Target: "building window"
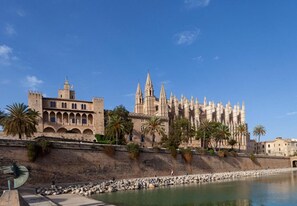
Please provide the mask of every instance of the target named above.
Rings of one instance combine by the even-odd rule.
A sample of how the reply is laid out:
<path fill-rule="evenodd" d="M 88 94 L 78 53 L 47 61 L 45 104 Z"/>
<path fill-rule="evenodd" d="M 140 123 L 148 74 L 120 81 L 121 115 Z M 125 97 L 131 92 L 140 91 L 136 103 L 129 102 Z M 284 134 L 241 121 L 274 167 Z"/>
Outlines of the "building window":
<path fill-rule="evenodd" d="M 56 102 L 52 101 L 50 103 L 50 107 L 55 108 L 56 108 Z"/>
<path fill-rule="evenodd" d="M 270 148 L 270 144 L 268 144 L 268 148 Z"/>
<path fill-rule="evenodd" d="M 144 142 L 144 137 L 145 137 L 142 133 L 141 138 L 141 142 Z"/>
<path fill-rule="evenodd" d="M 76 119 L 74 118 L 71 120 L 74 125 L 76 123 Z"/>
<path fill-rule="evenodd" d="M 87 124 L 87 119 L 83 118 L 82 120 L 82 124 Z"/>
<path fill-rule="evenodd" d="M 158 111 L 158 106 L 155 106 L 156 111 Z"/>
<path fill-rule="evenodd" d="M 264 148 L 264 145 L 262 145 L 262 148 Z"/>
<path fill-rule="evenodd" d="M 55 122 L 55 117 L 50 117 L 50 122 L 54 122 L 53 123 Z"/>
<path fill-rule="evenodd" d="M 81 108 L 82 110 L 86 110 L 86 104 L 81 104 Z"/>
<path fill-rule="evenodd" d="M 280 147 L 279 150 L 280 151 L 281 151 Z"/>
<path fill-rule="evenodd" d="M 271 153 L 270 149 L 269 151 L 268 149 L 268 153 Z"/>
<path fill-rule="evenodd" d="M 77 109 L 77 104 L 73 103 L 72 104 L 72 109 Z"/>
<path fill-rule="evenodd" d="M 62 108 L 67 108 L 67 103 L 62 102 Z"/>

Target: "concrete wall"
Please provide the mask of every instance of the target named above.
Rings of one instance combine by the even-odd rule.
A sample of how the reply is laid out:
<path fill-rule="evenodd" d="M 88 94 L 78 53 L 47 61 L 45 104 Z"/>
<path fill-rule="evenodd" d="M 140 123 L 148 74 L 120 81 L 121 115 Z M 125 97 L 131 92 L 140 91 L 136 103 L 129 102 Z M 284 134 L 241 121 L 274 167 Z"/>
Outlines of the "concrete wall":
<path fill-rule="evenodd" d="M 34 163 L 29 162 L 27 156 L 27 150 L 24 145 L 26 141 L 16 141 L 12 144 L 5 140 L 0 140 L 0 167 L 15 161 L 20 165 L 26 166 L 30 171 L 30 175 L 27 185 L 48 184 L 53 180 L 59 183 L 81 182 L 92 181 L 101 181 L 115 177 L 116 179 L 125 178 L 142 177 L 158 175 L 159 176 L 170 175 L 171 169 L 174 170 L 175 175 L 215 172 L 275 168 L 291 167 L 289 158 L 271 158 L 258 157 L 255 163 L 248 157 L 232 157 L 222 158 L 214 156 L 202 155 L 195 154 L 191 165 L 185 163 L 180 154 L 175 160 L 170 153 L 164 151 L 158 152 L 154 150 L 144 149 L 138 160 L 131 160 L 125 147 L 117 147 L 115 155 L 110 157 L 104 153 L 102 146 L 91 144 L 80 144 L 54 143 L 51 152 L 46 156 L 38 158 Z M 5 183 L 1 180 L 2 185 Z"/>

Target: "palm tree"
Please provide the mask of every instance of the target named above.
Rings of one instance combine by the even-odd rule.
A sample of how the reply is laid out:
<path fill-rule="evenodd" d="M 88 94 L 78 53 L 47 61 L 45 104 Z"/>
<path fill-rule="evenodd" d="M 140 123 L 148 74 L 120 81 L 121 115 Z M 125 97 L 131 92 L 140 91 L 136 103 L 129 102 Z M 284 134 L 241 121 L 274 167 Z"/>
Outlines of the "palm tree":
<path fill-rule="evenodd" d="M 28 136 L 27 137 L 32 135 L 37 131 L 36 127 L 38 124 L 39 113 L 36 111 L 31 109 L 26 105 L 22 103 L 14 103 L 13 105 L 7 106 L 6 111 L 7 109 L 8 113 L 4 118 L 3 127 L 4 125 L 4 133 L 7 135 L 14 135 L 12 136 L 18 135 L 19 139 L 21 139 L 23 134 L 24 135 Z"/>
<path fill-rule="evenodd" d="M 118 140 L 120 135 L 126 132 L 127 129 L 126 129 L 124 120 L 119 116 L 117 115 L 111 115 L 107 126 L 106 129 L 107 130 L 106 133 L 111 136 L 116 137 L 116 145 L 118 144 Z"/>
<path fill-rule="evenodd" d="M 225 125 L 221 123 L 219 123 L 216 127 L 214 132 L 214 136 L 216 144 L 217 147 L 217 141 L 219 144 L 219 151 L 220 149 L 220 148 L 222 140 L 229 139 L 229 138 L 231 134 L 229 130 L 228 126 Z"/>
<path fill-rule="evenodd" d="M 155 141 L 155 137 L 156 133 L 160 135 L 164 135 L 165 131 L 164 132 L 164 127 L 163 127 L 161 119 L 159 117 L 153 116 L 144 124 L 144 134 L 148 134 L 152 135 L 152 148 L 154 145 Z"/>
<path fill-rule="evenodd" d="M 211 127 L 211 122 L 207 120 L 203 120 L 197 130 L 197 138 L 201 138 L 201 135 L 203 139 L 202 144 L 202 146 L 205 150 L 206 143 L 206 139 L 209 139 L 209 136 L 212 126 Z"/>
<path fill-rule="evenodd" d="M 180 131 L 181 139 L 183 142 L 190 143 L 188 142 L 192 143 L 192 137 L 196 136 L 195 135 L 195 131 L 193 127 L 191 125 L 190 121 L 188 119 L 184 118 L 178 118 L 176 121 L 178 127 L 180 128 L 178 128 Z"/>
<path fill-rule="evenodd" d="M 230 139 L 229 138 L 228 143 L 231 147 L 232 151 L 234 146 L 237 142 L 235 139 Z"/>
<path fill-rule="evenodd" d="M 4 124 L 4 122 L 6 115 L 1 109 L 0 112 L 0 126 L 3 126 Z"/>
<path fill-rule="evenodd" d="M 245 124 L 241 124 L 236 127 L 235 135 L 239 135 L 240 136 L 240 140 L 238 143 L 239 145 L 239 151 L 240 149 L 241 142 L 239 142 L 242 140 L 242 136 L 247 133 L 246 129 L 246 125 Z"/>
<path fill-rule="evenodd" d="M 262 125 L 256 125 L 253 131 L 253 135 L 258 137 L 258 143 L 260 142 L 260 137 L 265 135 L 266 134 L 266 130 L 264 126 Z M 258 153 L 258 145 L 257 145 L 256 149 L 256 153 Z"/>

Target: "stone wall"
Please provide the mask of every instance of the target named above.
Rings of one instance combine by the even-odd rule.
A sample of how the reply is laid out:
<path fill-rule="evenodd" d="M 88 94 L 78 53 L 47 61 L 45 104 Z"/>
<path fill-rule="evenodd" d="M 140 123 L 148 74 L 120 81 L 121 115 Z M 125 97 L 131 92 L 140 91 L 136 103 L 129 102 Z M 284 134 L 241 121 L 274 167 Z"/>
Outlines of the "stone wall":
<path fill-rule="evenodd" d="M 26 141 L 15 141 L 12 143 L 7 140 L 0 140 L 0 167 L 15 161 L 20 165 L 26 166 L 30 171 L 30 177 L 27 184 L 49 184 L 53 180 L 59 183 L 98 181 L 108 180 L 113 178 L 120 179 L 125 178 L 157 176 L 164 176 L 169 175 L 172 169 L 175 175 L 192 174 L 216 172 L 222 172 L 274 168 L 285 168 L 291 166 L 289 158 L 257 157 L 255 163 L 247 156 L 221 158 L 216 156 L 202 155 L 194 154 L 192 164 L 187 164 L 179 154 L 176 159 L 172 157 L 170 153 L 164 150 L 159 151 L 144 149 L 138 160 L 131 160 L 125 147 L 117 146 L 115 155 L 111 157 L 104 153 L 104 147 L 100 145 L 89 143 L 90 144 L 68 143 L 54 143 L 50 153 L 44 157 L 40 157 L 33 163 L 29 162 L 27 156 Z M 5 181 L 1 180 L 2 186 Z"/>

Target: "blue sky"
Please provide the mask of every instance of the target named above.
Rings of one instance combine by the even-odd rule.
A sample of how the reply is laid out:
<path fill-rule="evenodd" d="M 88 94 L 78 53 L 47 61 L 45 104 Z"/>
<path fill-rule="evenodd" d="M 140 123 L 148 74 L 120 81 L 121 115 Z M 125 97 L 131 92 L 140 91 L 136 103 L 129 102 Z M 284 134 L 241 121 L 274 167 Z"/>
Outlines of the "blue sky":
<path fill-rule="evenodd" d="M 297 80 L 297 11 L 297 1 L 293 0 L 280 1 L 276 0 L 230 0 L 226 1 L 216 0 L 92 0 L 73 0 L 29 1 L 1 0 L 0 8 L 0 109 L 4 109 L 7 105 L 17 102 L 27 103 L 27 90 L 37 90 L 49 97 L 56 97 L 58 89 L 62 87 L 66 76 L 73 85 L 79 99 L 89 100 L 93 97 L 105 97 L 105 108 L 110 109 L 122 104 L 132 112 L 137 82 L 141 83 L 143 90 L 147 72 L 151 74 L 155 90 L 155 95 L 159 96 L 160 86 L 164 83 L 168 98 L 171 91 L 177 96 L 196 97 L 202 102 L 205 95 L 209 101 L 222 101 L 224 105 L 230 100 L 231 104 L 244 101 L 246 105 L 246 114 L 250 132 L 256 124 L 265 125 L 268 134 L 262 140 L 272 139 L 277 136 L 290 137 L 297 137 Z"/>

